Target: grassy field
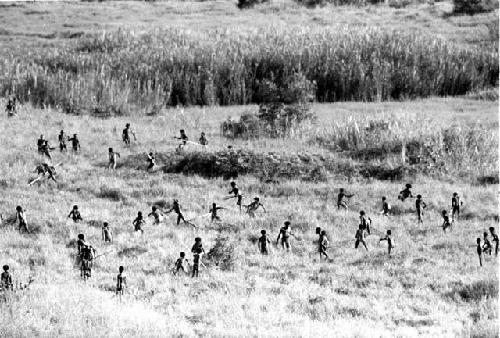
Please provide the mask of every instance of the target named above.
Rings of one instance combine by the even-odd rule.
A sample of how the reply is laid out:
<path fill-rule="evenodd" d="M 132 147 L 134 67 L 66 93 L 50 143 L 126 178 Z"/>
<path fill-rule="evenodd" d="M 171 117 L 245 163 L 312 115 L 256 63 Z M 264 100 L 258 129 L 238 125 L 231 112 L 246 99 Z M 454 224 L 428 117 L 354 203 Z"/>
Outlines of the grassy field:
<path fill-rule="evenodd" d="M 0 212 L 3 216 L 0 229 L 0 265 L 9 264 L 16 285 L 33 280 L 29 288 L 0 296 L 0 337 L 221 337 L 430 337 L 498 337 L 498 259 L 487 255 L 479 268 L 475 243 L 490 226 L 498 227 L 498 184 L 478 184 L 484 176 L 498 180 L 498 101 L 481 100 L 471 93 L 458 97 L 434 97 L 395 102 L 343 102 L 312 105 L 317 120 L 307 121 L 285 138 L 229 139 L 221 136 L 221 122 L 258 109 L 256 105 L 161 108 L 153 114 L 149 105 L 140 104 L 125 116 L 107 117 L 97 114 L 68 115 L 55 108 L 24 105 L 16 117 L 4 120 L 0 127 L 0 189 Z M 477 55 L 495 50 L 498 37 L 498 12 L 471 16 L 452 16 L 452 3 L 414 4 L 398 10 L 385 5 L 359 7 L 351 6 L 305 9 L 290 1 L 276 1 L 242 12 L 228 1 L 186 2 L 109 2 L 95 3 L 0 3 L 0 52 L 6 65 L 21 57 L 24 61 L 13 74 L 27 72 L 34 58 L 79 44 L 86 35 L 143 32 L 177 32 L 195 37 L 228 32 L 250 35 L 264 25 L 264 32 L 281 29 L 291 37 L 293 27 L 308 26 L 311 30 L 378 31 L 441 39 L 443 48 Z M 234 200 L 226 200 L 230 180 L 167 172 L 179 158 L 226 151 L 230 144 L 236 150 L 247 150 L 277 163 L 282 157 L 322 157 L 322 174 L 311 180 L 278 177 L 278 183 L 266 183 L 266 163 L 256 163 L 253 175 L 241 175 L 237 180 L 246 204 L 258 195 L 268 211 L 252 219 L 238 212 Z M 53 163 L 64 163 L 57 169 L 59 182 L 44 182 L 27 187 L 37 163 L 45 160 L 36 152 L 36 139 L 43 133 L 54 147 L 61 128 L 69 135 L 78 133 L 83 151 L 77 155 L 53 150 Z M 401 154 L 393 151 L 410 140 L 432 150 L 437 159 L 428 172 L 420 166 L 401 180 L 379 180 L 361 175 L 356 169 L 401 168 Z M 192 262 L 190 250 L 196 236 L 202 237 L 207 253 L 221 239 L 235 250 L 229 250 L 232 265 L 227 269 L 206 258 L 198 278 L 172 275 L 171 268 L 182 250 Z M 168 205 L 177 197 L 186 217 L 198 226 L 176 225 L 173 213 L 160 226 L 148 221 L 143 235 L 134 233 L 132 222 L 139 210 L 148 215 L 153 204 Z M 290 254 L 273 245 L 269 257 L 259 255 L 256 240 L 264 228 L 273 242 L 285 220 L 291 221 L 295 236 Z M 76 235 L 83 232 L 101 255 L 95 262 L 92 278 L 84 284 L 76 261 Z M 458 192 L 464 202 L 462 218 L 450 232 L 442 233 L 440 211 L 450 208 L 452 192 Z M 396 195 L 411 181 L 414 194 L 422 194 L 428 206 L 423 225 L 417 225 L 413 201 L 399 202 Z M 369 251 L 353 248 L 360 209 L 372 218 L 374 233 L 367 238 Z M 205 131 L 210 143 L 206 149 L 189 143 L 180 155 L 176 153 L 178 129 L 184 129 L 192 141 Z M 318 261 L 315 227 L 328 231 L 330 261 Z M 16 205 L 25 207 L 32 234 L 19 234 L 13 220 Z M 126 293 L 120 300 L 114 293 L 118 266 L 125 266 L 128 282 Z M 348 211 L 336 209 L 337 193 L 341 187 L 354 194 Z M 122 146 L 121 131 L 129 121 L 138 138 L 129 149 Z M 211 223 L 205 215 L 214 201 L 228 209 L 221 211 L 222 223 Z M 116 171 L 106 170 L 108 146 L 121 153 Z M 396 246 L 390 258 L 380 236 L 391 228 Z M 101 222 L 109 222 L 115 241 L 108 245 L 101 240 Z M 146 174 L 146 152 L 156 152 L 159 170 Z M 391 129 L 372 135 L 366 132 L 372 122 L 391 122 Z M 381 197 L 386 195 L 394 213 L 389 217 L 380 216 Z M 66 217 L 76 203 L 85 221 L 77 224 Z M 392 154 L 370 158 L 366 156 L 389 146 Z M 6 83 L 7 72 L 0 72 L 0 87 Z M 77 71 L 82 87 L 90 81 Z M 285 171 L 291 172 L 294 164 L 285 163 Z M 458 148 L 450 151 L 447 144 L 456 144 Z M 70 55 L 80 62 L 78 52 Z"/>
<path fill-rule="evenodd" d="M 216 127 L 230 114 L 238 115 L 244 108 L 207 108 L 208 120 L 199 108 L 166 110 L 156 117 L 115 118 L 104 120 L 87 117 L 74 117 L 47 110 L 26 109 L 22 116 L 5 121 L 0 138 L 7 151 L 1 153 L 2 194 L 0 205 L 5 218 L 10 218 L 17 204 L 24 206 L 36 235 L 19 235 L 7 221 L 2 228 L 2 264 L 9 264 L 16 280 L 26 282 L 31 275 L 35 281 L 28 291 L 18 292 L 6 303 L 1 303 L 2 336 L 292 336 L 469 336 L 492 337 L 498 333 L 498 266 L 496 258 L 486 257 L 484 268 L 479 268 L 474 246 L 475 238 L 490 226 L 497 226 L 497 186 L 479 186 L 460 181 L 452 183 L 419 176 L 413 182 L 415 193 L 421 193 L 429 204 L 424 226 L 417 226 L 412 202 L 401 203 L 395 199 L 404 182 L 357 179 L 351 182 L 332 180 L 322 183 L 287 181 L 277 185 L 266 184 L 251 176 L 237 179 L 247 202 L 255 195 L 261 196 L 268 212 L 251 219 L 238 213 L 232 202 L 222 200 L 228 190 L 228 181 L 155 172 L 148 174 L 129 165 L 129 156 L 154 149 L 164 153 L 177 145 L 171 137 L 183 126 L 192 138 L 206 130 L 210 142 L 209 153 L 230 143 L 221 137 Z M 323 123 L 334 122 L 334 111 L 375 117 L 381 113 L 403 114 L 424 109 L 428 117 L 439 115 L 438 121 L 468 124 L 473 120 L 480 120 L 495 130 L 498 124 L 494 104 L 467 100 L 432 99 L 409 103 L 317 105 Z M 180 251 L 189 251 L 195 236 L 201 236 L 208 252 L 217 237 L 225 237 L 236 246 L 234 271 L 224 271 L 208 263 L 198 279 L 172 275 L 169 271 Z M 39 158 L 33 143 L 42 131 L 54 145 L 59 129 L 80 134 L 83 152 L 76 156 L 54 151 L 54 162 L 63 161 L 57 184 L 47 182 L 29 189 L 25 186 Z M 207 218 L 195 218 L 196 230 L 188 226 L 176 227 L 174 215 L 158 226 L 148 223 L 143 236 L 135 234 L 131 223 L 138 210 L 147 213 L 154 202 L 179 198 L 188 219 L 205 214 L 210 203 L 217 202 L 229 208 L 221 212 L 222 224 L 211 224 Z M 67 246 L 79 233 L 84 233 L 101 253 L 109 253 L 97 260 L 93 276 L 87 284 L 80 281 L 78 269 L 73 266 L 75 248 Z M 254 240 L 266 228 L 272 240 L 284 220 L 291 220 L 296 235 L 290 255 L 274 247 L 270 257 L 259 256 Z M 448 208 L 453 191 L 458 191 L 465 202 L 464 217 L 450 233 L 441 233 L 439 211 Z M 370 215 L 378 232 L 368 238 L 369 251 L 355 250 L 353 245 L 358 213 L 362 208 Z M 313 242 L 316 225 L 326 229 L 331 242 L 329 262 L 319 262 Z M 113 294 L 118 265 L 126 266 L 129 285 L 127 294 L 120 302 Z M 121 128 L 130 120 L 140 139 L 129 149 L 122 149 L 120 137 Z M 335 197 L 340 186 L 355 194 L 348 212 L 335 209 Z M 117 172 L 105 170 L 108 146 L 114 146 L 122 155 Z M 379 233 L 392 228 L 396 245 L 394 254 L 388 258 L 385 244 L 378 244 Z M 115 235 L 114 244 L 102 244 L 99 225 L 108 220 Z M 386 218 L 377 215 L 382 195 L 387 195 L 396 215 Z M 268 150 L 299 151 L 301 140 L 290 141 L 294 146 L 270 142 Z M 73 204 L 78 204 L 85 222 L 76 225 L 66 217 Z M 262 140 L 234 144 L 257 150 L 266 143 Z M 197 151 L 192 144 L 185 152 Z"/>

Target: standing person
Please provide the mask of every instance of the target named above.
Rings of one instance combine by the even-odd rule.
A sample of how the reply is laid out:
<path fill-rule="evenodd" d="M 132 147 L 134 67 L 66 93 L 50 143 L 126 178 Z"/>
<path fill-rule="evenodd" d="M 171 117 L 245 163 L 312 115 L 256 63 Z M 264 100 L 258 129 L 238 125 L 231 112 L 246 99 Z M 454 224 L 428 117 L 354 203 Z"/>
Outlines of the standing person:
<path fill-rule="evenodd" d="M 208 145 L 208 141 L 206 137 L 204 132 L 201 132 L 201 134 L 199 140 L 200 145 L 204 146 Z"/>
<path fill-rule="evenodd" d="M 194 227 L 196 227 L 195 225 L 185 220 L 183 213 L 181 211 L 181 207 L 177 199 L 174 199 L 173 202 L 171 209 L 165 212 L 167 214 L 168 214 L 173 211 L 177 214 L 177 223 L 175 224 L 179 225 L 181 220 L 185 223 L 190 225 Z"/>
<path fill-rule="evenodd" d="M 183 129 L 181 129 L 180 132 L 180 137 L 173 137 L 176 139 L 181 140 L 182 143 L 178 146 L 178 148 L 179 150 L 183 148 L 187 144 L 188 140 L 188 138 Z"/>
<path fill-rule="evenodd" d="M 290 225 L 291 223 L 288 221 L 284 221 L 284 226 L 280 228 L 278 236 L 276 242 L 277 246 L 281 238 L 281 244 L 282 248 L 288 250 L 286 251 L 290 251 L 291 247 L 290 242 L 290 236 L 293 236 Z"/>
<path fill-rule="evenodd" d="M 407 198 L 413 198 L 413 196 L 411 191 L 412 185 L 410 184 L 406 184 L 404 189 L 399 193 L 398 199 L 404 202 Z"/>
<path fill-rule="evenodd" d="M 69 139 L 67 140 L 72 142 L 72 149 L 73 153 L 77 153 L 81 148 L 79 138 L 78 140 L 77 134 L 73 134 L 73 137 L 71 138 L 67 138 Z"/>
<path fill-rule="evenodd" d="M 111 169 L 115 170 L 116 169 L 117 159 L 118 157 L 119 159 L 120 155 L 119 153 L 114 151 L 113 148 L 109 148 L 108 157 L 109 155 L 109 161 L 107 169 Z"/>
<path fill-rule="evenodd" d="M 265 213 L 267 212 L 264 206 L 260 201 L 259 197 L 255 197 L 253 202 L 248 205 L 246 205 L 247 211 L 247 212 L 251 218 L 253 218 L 255 217 L 255 213 L 258 209 L 261 206 Z"/>
<path fill-rule="evenodd" d="M 344 188 L 340 188 L 340 191 L 339 191 L 337 203 L 338 209 L 342 208 L 341 207 L 347 210 L 348 210 L 348 206 L 345 200 L 345 198 L 351 198 L 355 195 L 353 194 L 346 194 Z"/>
<path fill-rule="evenodd" d="M 116 282 L 117 280 L 116 289 L 116 294 L 120 296 L 121 297 L 124 293 L 125 288 L 127 283 L 126 278 L 126 276 L 124 272 L 124 268 L 123 266 L 119 266 L 119 274 L 117 275 Z"/>
<path fill-rule="evenodd" d="M 483 245 L 482 250 L 483 248 L 483 253 L 489 254 L 491 256 L 492 251 L 492 247 L 491 243 L 488 238 L 488 234 L 489 233 L 485 232 L 483 234 Z"/>
<path fill-rule="evenodd" d="M 360 225 L 364 231 L 366 231 L 368 235 L 370 235 L 370 231 L 371 219 L 366 217 L 365 213 L 362 209 L 360 212 L 359 220 L 360 218 Z"/>
<path fill-rule="evenodd" d="M 356 239 L 355 244 L 355 248 L 356 250 L 361 242 L 365 248 L 367 252 L 368 250 L 365 240 L 365 235 L 361 225 L 359 225 L 359 227 L 357 231 L 356 230 L 355 239 Z"/>
<path fill-rule="evenodd" d="M 384 195 L 382 198 L 382 210 L 381 212 L 383 216 L 389 216 L 389 215 L 391 208 L 390 204 L 387 201 L 386 197 Z"/>
<path fill-rule="evenodd" d="M 95 256 L 96 251 L 91 244 L 87 242 L 82 239 L 82 241 L 80 249 L 80 255 L 81 269 L 80 267 L 81 277 L 85 280 L 86 280 L 91 277 L 91 272 L 93 265 L 93 260 Z"/>
<path fill-rule="evenodd" d="M 16 220 L 18 223 L 19 229 L 18 227 L 20 234 L 21 232 L 21 230 L 24 229 L 27 233 L 31 233 L 30 232 L 28 228 L 26 215 L 25 211 L 21 206 L 17 206 L 16 209 Z"/>
<path fill-rule="evenodd" d="M 479 260 L 479 264 L 482 268 L 482 256 L 483 250 L 481 244 L 481 238 L 477 238 L 477 244 L 476 249 L 478 256 Z"/>
<path fill-rule="evenodd" d="M 463 206 L 463 202 L 460 201 L 460 198 L 457 192 L 456 191 L 453 195 L 452 200 L 452 221 L 454 221 L 456 216 L 457 221 L 460 215 L 460 208 L 462 204 Z"/>
<path fill-rule="evenodd" d="M 50 150 L 54 148 L 51 148 L 47 140 L 43 140 L 43 144 L 42 142 L 40 149 L 39 147 L 39 152 L 43 155 L 47 156 L 50 159 L 52 159 L 50 154 Z"/>
<path fill-rule="evenodd" d="M 112 233 L 107 222 L 105 222 L 103 223 L 102 232 L 102 240 L 106 243 L 111 243 L 112 241 Z"/>
<path fill-rule="evenodd" d="M 131 141 L 130 140 L 130 134 L 132 134 L 134 138 L 134 141 L 137 141 L 136 136 L 135 134 L 130 127 L 130 123 L 127 123 L 125 127 L 125 129 L 123 129 L 122 136 L 123 141 L 125 144 L 125 146 L 130 146 Z"/>
<path fill-rule="evenodd" d="M 17 104 L 18 100 L 17 100 L 16 96 L 13 95 L 9 96 L 9 97 L 7 102 L 5 111 L 7 112 L 7 116 L 10 117 L 17 115 Z"/>
<path fill-rule="evenodd" d="M 495 231 L 495 228 L 493 227 L 489 227 L 489 230 L 492 237 L 492 240 L 495 244 L 495 256 L 498 256 L 499 242 L 499 238 Z"/>
<path fill-rule="evenodd" d="M 391 230 L 387 230 L 386 236 L 382 238 L 380 238 L 379 243 L 382 241 L 387 241 L 388 247 L 388 254 L 390 257 L 392 249 L 394 246 L 393 247 L 393 242 L 391 236 Z"/>
<path fill-rule="evenodd" d="M 145 221 L 143 217 L 142 212 L 139 211 L 137 217 L 133 220 L 134 230 L 135 231 L 141 231 L 141 234 L 145 233 L 144 232 L 144 231 L 142 228 L 142 227 L 145 223 Z"/>
<path fill-rule="evenodd" d="M 195 243 L 192 248 L 191 251 L 193 254 L 193 262 L 192 277 L 198 277 L 199 275 L 199 265 L 201 262 L 201 257 L 205 252 L 202 244 L 202 240 L 199 236 L 195 238 Z"/>
<path fill-rule="evenodd" d="M 232 194 L 233 196 L 229 196 L 228 198 L 236 198 L 237 200 L 236 204 L 239 208 L 240 213 L 241 212 L 242 204 L 242 194 L 235 182 L 234 181 L 230 183 L 231 189 L 229 192 L 230 195 Z"/>
<path fill-rule="evenodd" d="M 12 277 L 10 273 L 9 272 L 9 267 L 8 265 L 4 265 L 3 267 L 3 271 L 0 277 L 0 285 L 2 290 L 13 290 L 13 286 Z"/>
<path fill-rule="evenodd" d="M 179 257 L 176 261 L 174 267 L 173 274 L 176 275 L 181 269 L 186 276 L 188 274 L 189 264 L 188 260 L 185 257 L 185 252 L 180 252 L 180 256 Z"/>
<path fill-rule="evenodd" d="M 154 169 L 156 165 L 155 157 L 152 151 L 147 155 L 147 159 L 148 165 L 146 169 L 147 172 L 151 171 L 149 170 L 154 170 Z"/>
<path fill-rule="evenodd" d="M 61 130 L 58 136 L 58 137 L 60 152 L 67 151 L 66 138 L 65 133 L 64 135 L 64 130 Z"/>
<path fill-rule="evenodd" d="M 417 214 L 418 224 L 423 224 L 423 216 L 424 210 L 427 206 L 425 202 L 423 200 L 421 195 L 419 194 L 416 199 L 415 203 L 416 209 Z"/>
<path fill-rule="evenodd" d="M 451 223 L 448 214 L 446 210 L 442 210 L 443 223 L 442 226 L 444 233 L 448 227 L 449 228 L 451 229 L 453 220 Z"/>
<path fill-rule="evenodd" d="M 211 216 L 211 222 L 218 221 L 220 221 L 221 220 L 219 216 L 217 215 L 217 211 L 225 209 L 225 208 L 217 206 L 215 202 L 214 204 L 213 202 L 211 210 L 210 208 L 209 211 L 209 212 Z"/>
<path fill-rule="evenodd" d="M 152 212 L 148 214 L 148 218 L 149 217 L 153 216 L 154 218 L 154 224 L 159 224 L 162 220 L 164 218 L 164 214 L 159 210 L 157 206 L 153 205 L 155 206 L 152 206 Z"/>
<path fill-rule="evenodd" d="M 325 260 L 328 260 L 329 258 L 328 253 L 327 255 L 327 250 L 329 243 L 325 230 L 321 230 L 319 236 L 318 243 L 318 247 L 320 262 L 322 258 L 324 255 Z"/>
<path fill-rule="evenodd" d="M 43 154 L 43 148 L 45 144 L 45 141 L 44 136 L 42 133 L 37 141 L 37 146 L 38 152 L 39 154 Z"/>
<path fill-rule="evenodd" d="M 258 244 L 259 250 L 262 255 L 268 255 L 269 253 L 268 248 L 268 244 L 270 244 L 270 240 L 266 233 L 266 230 L 261 230 L 261 236 L 258 240 Z"/>
<path fill-rule="evenodd" d="M 70 212 L 67 218 L 72 218 L 72 220 L 76 223 L 83 220 L 79 211 L 77 205 L 74 205 L 72 210 Z"/>

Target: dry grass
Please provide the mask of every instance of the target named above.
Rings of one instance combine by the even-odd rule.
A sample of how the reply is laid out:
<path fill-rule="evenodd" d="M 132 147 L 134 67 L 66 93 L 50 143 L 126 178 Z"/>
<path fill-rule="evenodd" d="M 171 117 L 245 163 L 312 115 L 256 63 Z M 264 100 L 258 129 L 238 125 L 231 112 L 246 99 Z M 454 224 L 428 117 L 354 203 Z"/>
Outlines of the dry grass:
<path fill-rule="evenodd" d="M 124 165 L 114 172 L 104 170 L 108 146 L 113 146 L 125 156 L 154 149 L 166 153 L 178 144 L 171 137 L 182 125 L 192 139 L 204 129 L 214 149 L 222 149 L 227 141 L 218 134 L 218 126 L 234 108 L 210 108 L 209 118 L 193 119 L 204 114 L 201 109 L 165 110 L 154 117 L 100 119 L 62 115 L 58 112 L 26 109 L 26 115 L 9 120 L 1 127 L 0 140 L 6 150 L 0 154 L 0 174 L 7 183 L 0 201 L 0 210 L 7 219 L 18 203 L 28 210 L 29 222 L 41 227 L 37 236 L 19 235 L 6 224 L 0 231 L 1 264 L 10 264 L 15 280 L 26 282 L 30 276 L 36 279 L 28 291 L 20 292 L 0 306 L 1 336 L 294 336 L 491 336 L 498 332 L 498 299 L 491 287 L 480 281 L 498 281 L 497 260 L 487 257 L 483 269 L 478 267 L 474 241 L 487 227 L 499 225 L 494 219 L 482 216 L 497 213 L 496 186 L 479 187 L 468 183 L 452 183 L 421 177 L 413 181 L 414 191 L 423 195 L 429 206 L 424 227 L 418 228 L 413 213 L 401 213 L 388 218 L 377 216 L 381 196 L 386 195 L 392 205 L 400 210 L 411 210 L 410 202 L 403 204 L 395 199 L 404 182 L 386 182 L 363 180 L 351 183 L 334 179 L 321 183 L 290 181 L 268 185 L 251 176 L 243 176 L 237 181 L 245 194 L 245 202 L 255 195 L 260 196 L 269 212 L 252 219 L 238 213 L 232 201 L 221 201 L 228 190 L 227 180 L 157 173 L 149 174 Z M 42 130 L 53 142 L 60 128 L 80 134 L 83 152 L 77 156 L 54 153 L 55 161 L 66 162 L 60 169 L 60 184 L 45 183 L 39 187 L 25 188 L 27 178 L 38 158 L 34 144 Z M 202 236 L 207 253 L 220 237 L 229 237 L 235 246 L 233 271 L 222 271 L 214 266 L 202 270 L 200 279 L 171 275 L 170 270 L 180 251 L 189 252 L 195 236 Z M 466 123 L 475 109 L 486 110 L 483 121 L 495 126 L 494 104 L 477 101 L 434 100 L 406 104 L 409 110 L 424 106 L 428 115 L 442 112 L 441 120 L 455 117 L 456 123 Z M 176 227 L 172 214 L 163 225 L 146 224 L 144 236 L 135 234 L 131 223 L 138 210 L 147 213 L 153 203 L 167 204 L 173 198 L 179 198 L 188 219 L 195 218 L 198 230 L 187 226 Z M 392 228 L 396 246 L 393 257 L 387 259 L 385 244 L 378 244 L 378 233 L 368 238 L 369 253 L 353 250 L 353 237 L 357 222 L 357 212 L 363 208 L 372 217 L 374 229 L 381 232 Z M 79 279 L 79 271 L 73 266 L 75 249 L 67 246 L 79 233 L 85 233 L 101 253 L 109 253 L 97 260 L 93 276 L 86 286 Z M 282 222 L 291 219 L 296 235 L 291 254 L 287 255 L 273 247 L 270 257 L 262 258 L 251 240 L 265 228 L 273 241 Z M 367 114 L 376 118 L 379 111 L 396 104 L 353 104 L 315 106 L 323 123 L 332 123 L 335 111 L 348 115 Z M 464 213 L 470 213 L 450 234 L 443 234 L 439 227 L 441 209 L 448 208 L 453 191 L 458 191 L 465 202 Z M 307 143 L 308 138 L 282 140 L 235 141 L 234 146 L 297 152 L 318 148 Z M 65 218 L 73 204 L 78 204 L 84 219 L 109 222 L 115 234 L 114 243 L 106 245 L 100 240 L 100 228 L 84 222 L 76 224 Z M 319 264 L 313 243 L 317 225 L 327 230 L 331 243 L 329 252 L 334 261 Z M 121 302 L 113 296 L 114 280 L 119 264 L 127 268 L 129 290 Z M 140 140 L 129 149 L 121 149 L 120 129 L 130 120 Z M 341 186 L 356 194 L 350 204 L 352 212 L 338 211 L 335 207 L 336 192 Z M 209 205 L 214 201 L 229 208 L 221 211 L 222 225 L 210 224 L 208 218 L 194 217 L 207 213 Z M 465 301 L 455 294 L 489 294 L 489 298 L 474 296 L 472 301 Z M 465 109 L 460 114 L 454 111 L 454 104 Z"/>

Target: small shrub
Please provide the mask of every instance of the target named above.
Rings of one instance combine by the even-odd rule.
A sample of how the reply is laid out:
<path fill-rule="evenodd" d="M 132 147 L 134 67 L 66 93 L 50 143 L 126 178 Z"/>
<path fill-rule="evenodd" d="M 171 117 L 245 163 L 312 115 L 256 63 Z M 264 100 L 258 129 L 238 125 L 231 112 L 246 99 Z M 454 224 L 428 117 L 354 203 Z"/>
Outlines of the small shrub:
<path fill-rule="evenodd" d="M 497 281 L 489 280 L 482 280 L 469 284 L 465 285 L 459 282 L 448 295 L 453 298 L 457 296 L 462 300 L 468 302 L 477 302 L 485 298 L 498 298 L 498 291 L 499 289 Z"/>
<path fill-rule="evenodd" d="M 238 1 L 237 7 L 240 9 L 245 9 L 254 7 L 256 5 L 264 3 L 270 1 L 268 0 L 238 0 Z"/>
<path fill-rule="evenodd" d="M 103 198 L 108 199 L 115 201 L 121 201 L 126 199 L 126 197 L 117 189 L 113 189 L 105 186 L 101 186 L 100 191 L 97 195 L 99 198 Z"/>
<path fill-rule="evenodd" d="M 491 12 L 498 8 L 498 0 L 453 0 L 454 8 L 454 14 L 462 14 L 473 15 L 475 14 Z"/>
<path fill-rule="evenodd" d="M 218 237 L 215 239 L 215 243 L 206 256 L 208 262 L 217 266 L 223 271 L 234 270 L 237 260 L 235 253 L 235 245 L 230 242 L 228 238 Z"/>

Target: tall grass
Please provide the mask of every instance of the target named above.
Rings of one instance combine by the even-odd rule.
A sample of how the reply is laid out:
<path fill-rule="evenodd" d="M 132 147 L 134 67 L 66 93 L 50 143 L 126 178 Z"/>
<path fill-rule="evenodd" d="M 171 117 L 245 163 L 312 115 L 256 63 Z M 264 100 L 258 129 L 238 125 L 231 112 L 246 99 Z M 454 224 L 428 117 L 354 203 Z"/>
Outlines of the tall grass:
<path fill-rule="evenodd" d="M 37 50 L 24 53 L 12 53 L 0 62 L 0 89 L 2 93 L 13 92 L 39 106 L 67 103 L 91 109 L 97 106 L 112 106 L 130 109 L 151 107 L 159 105 L 222 105 L 245 104 L 259 102 L 259 85 L 264 80 L 271 80 L 280 88 L 286 86 L 286 79 L 299 72 L 316 85 L 316 99 L 321 102 L 353 100 L 358 101 L 372 101 L 443 95 L 459 95 L 497 85 L 499 72 L 497 51 L 466 49 L 433 37 L 374 29 L 308 29 L 301 27 L 268 27 L 245 33 L 232 30 L 218 30 L 205 33 L 196 33 L 171 29 L 140 32 L 125 30 L 80 38 L 60 48 Z"/>

